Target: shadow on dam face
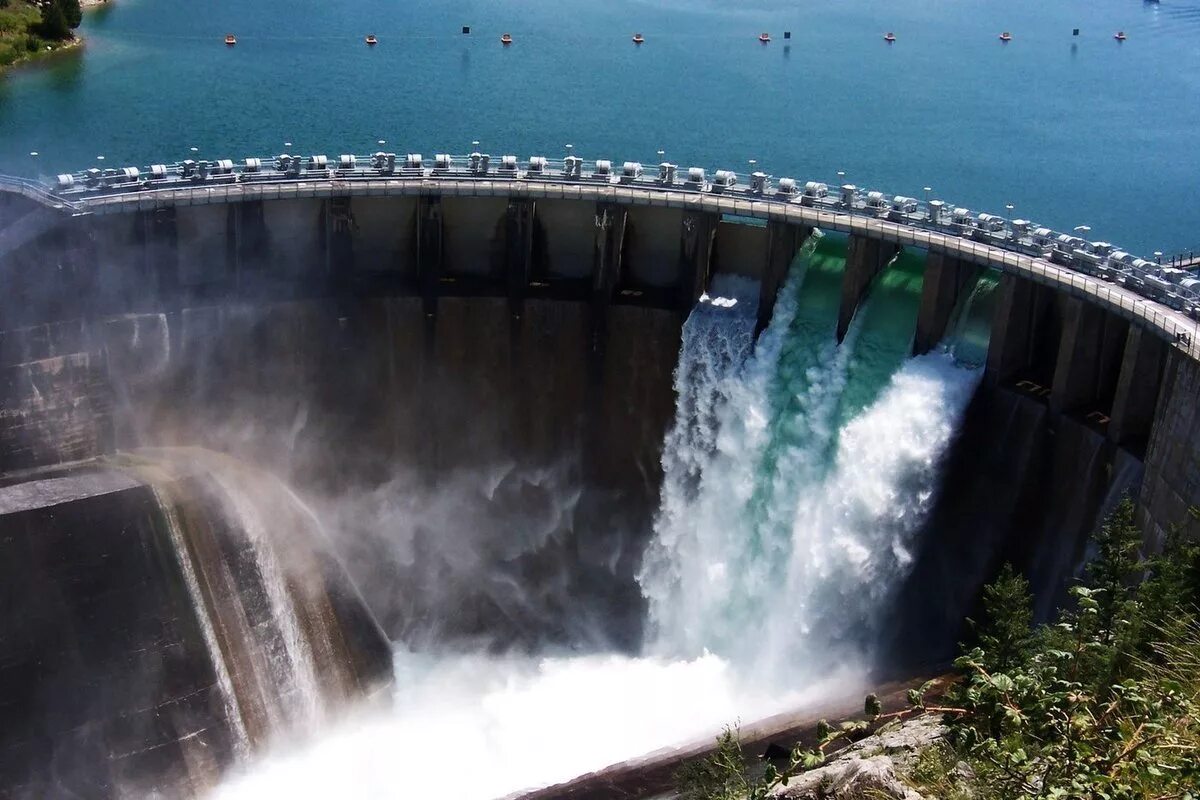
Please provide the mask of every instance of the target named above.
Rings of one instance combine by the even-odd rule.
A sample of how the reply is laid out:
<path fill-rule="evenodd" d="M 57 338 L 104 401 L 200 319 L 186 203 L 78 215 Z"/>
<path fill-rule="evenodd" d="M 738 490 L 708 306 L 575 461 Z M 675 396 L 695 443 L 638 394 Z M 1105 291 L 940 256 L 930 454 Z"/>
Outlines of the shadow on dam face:
<path fill-rule="evenodd" d="M 603 350 L 594 349 L 587 305 L 532 300 L 516 320 L 503 299 L 442 299 L 432 321 L 416 298 L 380 298 L 338 303 L 320 300 L 252 306 L 225 306 L 117 319 L 106 324 L 105 345 L 113 381 L 117 445 L 194 442 L 262 464 L 303 488 L 329 521 L 350 569 L 388 632 L 414 641 L 485 638 L 498 648 L 607 643 L 631 650 L 640 642 L 640 599 L 633 577 L 657 496 L 658 453 L 671 401 L 671 371 L 678 346 L 679 317 L 671 312 L 629 307 L 613 308 Z"/>

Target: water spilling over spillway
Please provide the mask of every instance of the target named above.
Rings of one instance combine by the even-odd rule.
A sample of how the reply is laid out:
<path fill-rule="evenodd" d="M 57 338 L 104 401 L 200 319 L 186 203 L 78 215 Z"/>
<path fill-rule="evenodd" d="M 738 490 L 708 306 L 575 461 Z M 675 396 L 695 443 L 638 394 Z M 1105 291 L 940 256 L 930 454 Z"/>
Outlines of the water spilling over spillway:
<path fill-rule="evenodd" d="M 773 321 L 750 356 L 753 317 L 737 306 L 703 304 L 688 320 L 677 378 L 678 410 L 664 456 L 666 475 L 662 506 L 642 577 L 655 627 L 655 647 L 683 655 L 713 650 L 777 685 L 823 674 L 840 664 L 862 663 L 877 635 L 881 609 L 913 560 L 912 546 L 938 487 L 938 467 L 980 375 L 979 363 L 958 363 L 953 339 L 947 350 L 912 359 L 907 357 L 920 287 L 920 264 L 902 258 L 888 268 L 840 347 L 833 338 L 842 261 L 836 244 L 824 241 L 807 246 L 783 291 Z"/>

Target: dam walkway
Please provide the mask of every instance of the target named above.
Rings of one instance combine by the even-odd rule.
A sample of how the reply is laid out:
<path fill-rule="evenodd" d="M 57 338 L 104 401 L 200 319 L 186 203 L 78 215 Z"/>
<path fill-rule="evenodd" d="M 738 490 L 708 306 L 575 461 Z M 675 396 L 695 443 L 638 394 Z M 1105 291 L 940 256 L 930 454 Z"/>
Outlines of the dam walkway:
<path fill-rule="evenodd" d="M 480 152 L 463 156 L 437 155 L 431 164 L 419 155 L 376 154 L 364 156 L 247 158 L 243 161 L 186 161 L 140 168 L 94 170 L 59 176 L 56 188 L 14 178 L 0 181 L 0 190 L 14 191 L 64 213 L 101 215 L 151 211 L 164 208 L 284 200 L 378 197 L 498 198 L 509 202 L 546 200 L 673 209 L 840 232 L 901 247 L 918 248 L 1007 273 L 1069 293 L 1150 330 L 1195 360 L 1200 360 L 1200 296 L 1189 287 L 1171 283 L 1162 276 L 1159 266 L 1102 242 L 1093 242 L 1032 223 L 950 206 L 945 202 L 863 190 L 853 185 L 836 187 L 756 172 L 750 175 L 661 164 L 649 175 L 639 162 L 626 162 L 618 169 L 605 159 L 587 162 L 573 155 L 558 161 L 536 156 L 521 164 L 514 155 L 494 160 Z"/>

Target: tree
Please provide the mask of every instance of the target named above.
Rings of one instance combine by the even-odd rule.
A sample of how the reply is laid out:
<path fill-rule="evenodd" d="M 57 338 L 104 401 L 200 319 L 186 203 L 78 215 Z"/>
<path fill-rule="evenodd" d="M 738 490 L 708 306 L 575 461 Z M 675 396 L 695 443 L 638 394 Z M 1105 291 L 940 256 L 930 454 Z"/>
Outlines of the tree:
<path fill-rule="evenodd" d="M 1136 522 L 1133 502 L 1126 496 L 1105 522 L 1096 538 L 1097 556 L 1087 567 L 1087 582 L 1090 588 L 1100 593 L 1098 622 L 1101 635 L 1111 639 L 1115 637 L 1122 622 L 1129 621 L 1134 589 L 1144 571 L 1144 565 L 1140 557 L 1142 535 Z"/>
<path fill-rule="evenodd" d="M 71 37 L 71 31 L 68 21 L 58 0 L 50 0 L 42 9 L 42 17 L 38 32 L 43 38 L 53 40 L 64 40 Z"/>
<path fill-rule="evenodd" d="M 983 589 L 984 616 L 980 623 L 971 622 L 975 630 L 978 644 L 984 655 L 982 665 L 991 672 L 1005 672 L 1023 663 L 1030 649 L 1032 636 L 1032 597 L 1027 580 L 1006 563 L 996 580 Z"/>
<path fill-rule="evenodd" d="M 50 0 L 62 8 L 63 14 L 70 29 L 75 29 L 79 27 L 82 21 L 82 10 L 80 0 Z"/>

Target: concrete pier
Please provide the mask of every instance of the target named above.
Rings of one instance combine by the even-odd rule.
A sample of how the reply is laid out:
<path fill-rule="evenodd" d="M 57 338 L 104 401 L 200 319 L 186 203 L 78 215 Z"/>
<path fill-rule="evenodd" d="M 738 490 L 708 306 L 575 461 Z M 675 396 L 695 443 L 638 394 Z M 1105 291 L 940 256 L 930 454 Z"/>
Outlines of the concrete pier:
<path fill-rule="evenodd" d="M 1112 402 L 1128 329 L 1127 323 L 1076 297 L 1063 297 L 1060 303 L 1061 335 L 1051 394 L 1049 400 L 1051 410 L 1060 413 L 1074 411 L 1099 412 L 1106 418 Z"/>
<path fill-rule="evenodd" d="M 755 334 L 759 335 L 769 324 L 773 314 L 778 294 L 784 283 L 793 260 L 812 232 L 811 228 L 776 222 L 770 222 L 767 229 L 767 252 L 760 282 L 760 295 Z"/>
<path fill-rule="evenodd" d="M 837 342 L 843 341 L 855 314 L 868 293 L 873 280 L 894 258 L 900 250 L 899 246 L 889 242 L 852 235 L 849 240 L 837 329 Z"/>
<path fill-rule="evenodd" d="M 1153 423 L 1168 347 L 1163 341 L 1138 326 L 1130 326 L 1126 340 L 1107 433 L 1109 440 L 1118 446 L 1127 447 L 1138 453 L 1143 453 Z"/>
<path fill-rule="evenodd" d="M 715 238 L 719 219 L 718 215 L 702 212 L 689 211 L 684 213 L 682 222 L 678 276 L 678 309 L 685 318 L 708 286 Z"/>
<path fill-rule="evenodd" d="M 1148 541 L 1159 542 L 1173 526 L 1180 526 L 1194 536 L 1200 525 L 1192 510 L 1200 506 L 1200 405 L 1195 401 L 1200 392 L 1200 364 L 1176 351 L 1169 351 L 1165 361 L 1155 419 L 1145 457 L 1146 472 L 1139 501 L 1141 518 L 1146 529 Z"/>
<path fill-rule="evenodd" d="M 594 263 L 591 296 L 592 321 L 591 351 L 602 352 L 607 325 L 608 306 L 612 303 L 615 290 L 623 278 L 623 257 L 628 214 L 625 207 L 612 204 L 598 204 L 595 211 L 594 254 Z"/>
<path fill-rule="evenodd" d="M 354 233 L 357 226 L 352 205 L 352 198 L 345 196 L 335 196 L 330 199 L 327 206 L 326 245 L 325 251 L 327 275 L 335 293 L 345 293 L 351 285 L 355 266 L 353 241 Z"/>
<path fill-rule="evenodd" d="M 434 196 L 422 196 L 419 201 L 417 212 L 417 268 L 421 296 L 426 316 L 436 316 L 443 266 L 443 235 L 441 198 Z"/>
<path fill-rule="evenodd" d="M 1060 335 L 1056 293 L 1031 281 L 1004 273 L 998 287 L 985 377 L 991 385 L 1022 381 L 1035 383 L 1049 393 L 1057 362 Z"/>
<path fill-rule="evenodd" d="M 927 255 L 921 300 L 913 346 L 913 355 L 923 355 L 938 345 L 946 335 L 948 326 L 955 310 L 966 291 L 970 291 L 980 271 L 978 267 L 937 251 L 931 251 Z"/>
<path fill-rule="evenodd" d="M 532 276 L 533 264 L 534 221 L 536 213 L 536 204 L 530 200 L 510 200 L 507 208 L 505 226 L 505 273 L 507 277 L 508 295 L 510 311 L 514 316 L 521 316 Z"/>

